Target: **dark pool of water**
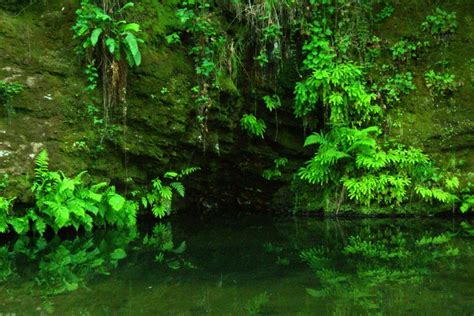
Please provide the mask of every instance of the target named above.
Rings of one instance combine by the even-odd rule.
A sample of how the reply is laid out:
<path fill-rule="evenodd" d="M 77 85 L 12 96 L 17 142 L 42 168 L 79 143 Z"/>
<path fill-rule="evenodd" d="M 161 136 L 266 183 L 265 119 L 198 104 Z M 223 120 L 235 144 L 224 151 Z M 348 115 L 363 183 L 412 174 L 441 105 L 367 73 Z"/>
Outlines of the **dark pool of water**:
<path fill-rule="evenodd" d="M 233 315 L 263 314 L 274 315 L 355 315 L 376 314 L 399 315 L 474 315 L 474 239 L 469 232 L 473 230 L 469 221 L 445 219 L 367 219 L 363 220 L 246 218 L 238 220 L 175 222 L 153 232 L 150 228 L 137 232 L 120 233 L 112 231 L 102 231 L 76 239 L 47 241 L 30 239 L 4 244 L 0 251 L 0 315 L 50 314 L 65 315 Z"/>

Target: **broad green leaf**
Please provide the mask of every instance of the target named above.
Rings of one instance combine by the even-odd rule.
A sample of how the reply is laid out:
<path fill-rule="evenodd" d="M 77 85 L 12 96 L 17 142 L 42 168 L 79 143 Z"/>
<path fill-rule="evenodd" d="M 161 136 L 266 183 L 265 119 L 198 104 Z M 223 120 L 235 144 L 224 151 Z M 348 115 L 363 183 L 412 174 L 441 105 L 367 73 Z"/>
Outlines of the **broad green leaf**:
<path fill-rule="evenodd" d="M 109 185 L 105 182 L 100 182 L 100 183 L 93 185 L 90 187 L 92 191 L 93 190 L 95 193 L 98 190 L 108 186 Z"/>
<path fill-rule="evenodd" d="M 90 199 L 95 200 L 93 201 L 100 202 L 102 199 L 102 194 L 100 194 L 90 191 L 87 192 L 87 197 Z"/>
<path fill-rule="evenodd" d="M 315 297 L 319 297 L 323 296 L 323 293 L 320 291 L 310 288 L 306 288 L 306 291 L 310 296 Z"/>
<path fill-rule="evenodd" d="M 116 48 L 117 44 L 115 40 L 111 38 L 107 38 L 105 41 L 105 43 L 108 48 L 110 53 L 113 54 Z"/>
<path fill-rule="evenodd" d="M 97 28 L 95 29 L 94 29 L 90 37 L 92 46 L 94 46 L 95 47 L 102 32 L 103 32 L 102 28 Z"/>
<path fill-rule="evenodd" d="M 115 194 L 111 196 L 108 201 L 110 206 L 116 211 L 117 211 L 121 210 L 126 200 L 122 196 L 118 194 Z"/>
<path fill-rule="evenodd" d="M 174 178 L 178 176 L 178 173 L 177 173 L 173 171 L 169 171 L 165 173 L 164 176 L 165 178 L 169 178 L 170 179 Z"/>
<path fill-rule="evenodd" d="M 122 31 L 128 31 L 139 32 L 140 28 L 139 24 L 135 23 L 128 23 L 122 27 Z"/>
<path fill-rule="evenodd" d="M 102 258 L 97 258 L 99 259 L 95 259 L 92 263 L 91 266 L 92 268 L 99 267 L 104 263 L 104 259 Z"/>
<path fill-rule="evenodd" d="M 127 255 L 127 254 L 124 249 L 119 248 L 115 250 L 110 255 L 113 260 L 119 260 L 124 259 Z"/>
<path fill-rule="evenodd" d="M 127 2 L 123 7 L 119 9 L 119 13 L 120 12 L 134 6 L 134 3 L 132 2 Z"/>
<path fill-rule="evenodd" d="M 139 50 L 137 41 L 136 37 L 132 33 L 128 33 L 124 40 L 129 49 L 132 58 L 136 66 L 139 66 L 141 63 L 141 55 Z"/>

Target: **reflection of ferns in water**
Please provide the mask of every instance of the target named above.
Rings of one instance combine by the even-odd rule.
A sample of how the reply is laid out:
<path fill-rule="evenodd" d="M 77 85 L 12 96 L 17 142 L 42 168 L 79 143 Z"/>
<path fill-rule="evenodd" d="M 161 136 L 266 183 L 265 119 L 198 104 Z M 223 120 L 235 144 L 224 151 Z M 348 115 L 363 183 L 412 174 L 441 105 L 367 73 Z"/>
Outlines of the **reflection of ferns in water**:
<path fill-rule="evenodd" d="M 328 259 L 329 251 L 327 248 L 319 247 L 316 247 L 305 250 L 303 250 L 300 254 L 300 258 L 308 264 L 314 271 L 318 271 L 329 266 L 331 262 L 329 258 Z"/>
<path fill-rule="evenodd" d="M 250 315 L 255 315 L 261 313 L 262 310 L 266 304 L 268 304 L 269 300 L 269 296 L 267 292 L 263 292 L 248 301 L 245 308 Z"/>
<path fill-rule="evenodd" d="M 400 289 L 396 285 L 405 284 L 420 284 L 435 265 L 447 264 L 448 267 L 454 267 L 454 260 L 459 254 L 459 250 L 450 242 L 454 234 L 447 232 L 437 235 L 426 233 L 414 239 L 397 230 L 389 229 L 373 232 L 369 228 L 356 235 L 350 236 L 345 247 L 328 250 L 324 248 L 318 247 L 305 250 L 300 253 L 301 259 L 307 263 L 313 271 L 319 282 L 319 287 L 306 289 L 309 295 L 320 298 L 330 296 L 343 301 L 344 306 L 357 306 L 367 311 L 380 308 L 381 292 L 379 287 L 383 285 L 384 291 Z M 339 270 L 337 257 L 341 260 L 339 256 L 344 256 L 344 260 L 356 271 Z"/>
<path fill-rule="evenodd" d="M 131 242 L 138 236 L 136 230 L 109 231 L 104 234 L 100 232 L 79 237 L 72 240 L 62 240 L 57 236 L 48 242 L 43 238 L 33 239 L 23 236 L 18 239 L 14 244 L 3 246 L 0 250 L 0 281 L 8 281 L 13 275 L 24 276 L 28 280 L 35 279 L 39 289 L 44 289 L 51 294 L 57 294 L 72 291 L 85 286 L 87 281 L 98 275 L 109 275 L 110 271 L 117 267 L 119 261 L 123 260 L 127 255 L 126 250 Z M 22 268 L 16 263 L 22 263 Z"/>

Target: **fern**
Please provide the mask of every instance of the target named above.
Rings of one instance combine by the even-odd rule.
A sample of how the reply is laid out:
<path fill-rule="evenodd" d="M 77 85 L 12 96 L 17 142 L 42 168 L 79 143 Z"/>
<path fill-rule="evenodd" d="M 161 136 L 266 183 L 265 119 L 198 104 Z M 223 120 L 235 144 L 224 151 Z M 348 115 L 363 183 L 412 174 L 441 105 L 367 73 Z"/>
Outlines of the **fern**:
<path fill-rule="evenodd" d="M 35 160 L 35 181 L 33 187 L 33 191 L 40 186 L 42 182 L 46 179 L 49 171 L 49 158 L 47 150 L 42 150 L 37 156 Z"/>
<path fill-rule="evenodd" d="M 452 204 L 457 200 L 452 191 L 458 187 L 459 183 L 458 179 L 454 177 L 449 178 L 443 182 L 441 178 L 437 179 L 428 157 L 420 149 L 405 148 L 399 144 L 385 151 L 378 145 L 376 137 L 380 132 L 379 127 L 374 126 L 363 129 L 340 127 L 334 128 L 327 133 L 316 133 L 306 138 L 305 145 L 320 145 L 312 160 L 307 161 L 306 166 L 300 169 L 298 173 L 300 178 L 312 184 L 324 185 L 332 191 L 336 191 L 342 186 L 347 192 L 348 198 L 363 205 L 369 205 L 374 202 L 383 205 L 399 205 L 407 201 L 413 191 L 422 201 L 432 203 L 436 201 L 443 204 Z M 430 186 L 420 185 L 426 182 L 431 182 Z"/>
<path fill-rule="evenodd" d="M 474 209 L 474 195 L 471 195 L 464 199 L 462 204 L 460 208 L 460 211 L 463 213 L 465 213 L 471 209 Z"/>
<path fill-rule="evenodd" d="M 250 114 L 244 114 L 240 121 L 240 124 L 243 130 L 247 131 L 249 135 L 256 136 L 262 138 L 264 138 L 264 134 L 266 129 L 266 125 L 264 121 L 260 119 L 257 119 L 254 115 Z"/>
<path fill-rule="evenodd" d="M 185 188 L 183 184 L 179 182 L 172 182 L 171 184 L 170 182 L 170 187 L 174 189 L 181 197 L 184 197 L 185 195 Z"/>
<path fill-rule="evenodd" d="M 121 227 L 135 225 L 137 207 L 135 203 L 127 200 L 116 192 L 114 186 L 109 186 L 105 183 L 101 183 L 91 186 L 87 186 L 82 179 L 86 172 L 82 172 L 72 178 L 67 177 L 61 172 L 48 171 L 49 164 L 48 153 L 44 149 L 35 160 L 35 180 L 32 187 L 35 197 L 35 208 L 30 209 L 24 216 L 8 216 L 5 221 L 20 235 L 32 230 L 42 235 L 49 226 L 55 232 L 67 227 L 74 227 L 77 231 L 82 227 L 89 232 L 94 226 L 103 225 L 111 225 Z M 0 217 L 0 228 L 4 228 Z"/>
<path fill-rule="evenodd" d="M 281 106 L 281 101 L 278 95 L 275 95 L 271 96 L 265 96 L 264 95 L 263 100 L 267 109 L 271 112 L 280 108 Z"/>
<path fill-rule="evenodd" d="M 199 167 L 187 167 L 189 168 L 182 169 L 179 174 L 177 178 L 180 179 L 184 177 L 186 177 L 202 169 Z"/>
<path fill-rule="evenodd" d="M 185 187 L 181 182 L 177 181 L 169 182 L 169 180 L 179 180 L 199 170 L 199 167 L 188 167 L 179 172 L 171 171 L 166 172 L 162 177 L 166 180 L 162 180 L 159 178 L 155 178 L 152 182 L 152 188 L 141 197 L 141 204 L 146 208 L 150 208 L 155 217 L 162 218 L 168 215 L 172 212 L 172 203 L 175 191 L 181 197 L 185 197 Z"/>

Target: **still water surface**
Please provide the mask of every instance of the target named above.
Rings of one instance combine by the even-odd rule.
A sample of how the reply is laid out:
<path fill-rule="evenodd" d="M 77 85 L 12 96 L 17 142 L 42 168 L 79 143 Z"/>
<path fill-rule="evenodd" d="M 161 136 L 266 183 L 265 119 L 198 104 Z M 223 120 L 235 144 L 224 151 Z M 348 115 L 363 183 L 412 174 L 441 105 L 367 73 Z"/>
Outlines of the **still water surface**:
<path fill-rule="evenodd" d="M 474 315 L 474 241 L 472 223 L 468 220 L 434 219 L 371 219 L 357 220 L 270 218 L 248 218 L 191 223 L 178 220 L 155 236 L 150 228 L 142 228 L 139 233 L 96 232 L 92 235 L 65 241 L 24 240 L 1 245 L 0 253 L 0 315 L 247 315 L 251 314 L 274 315 Z"/>

